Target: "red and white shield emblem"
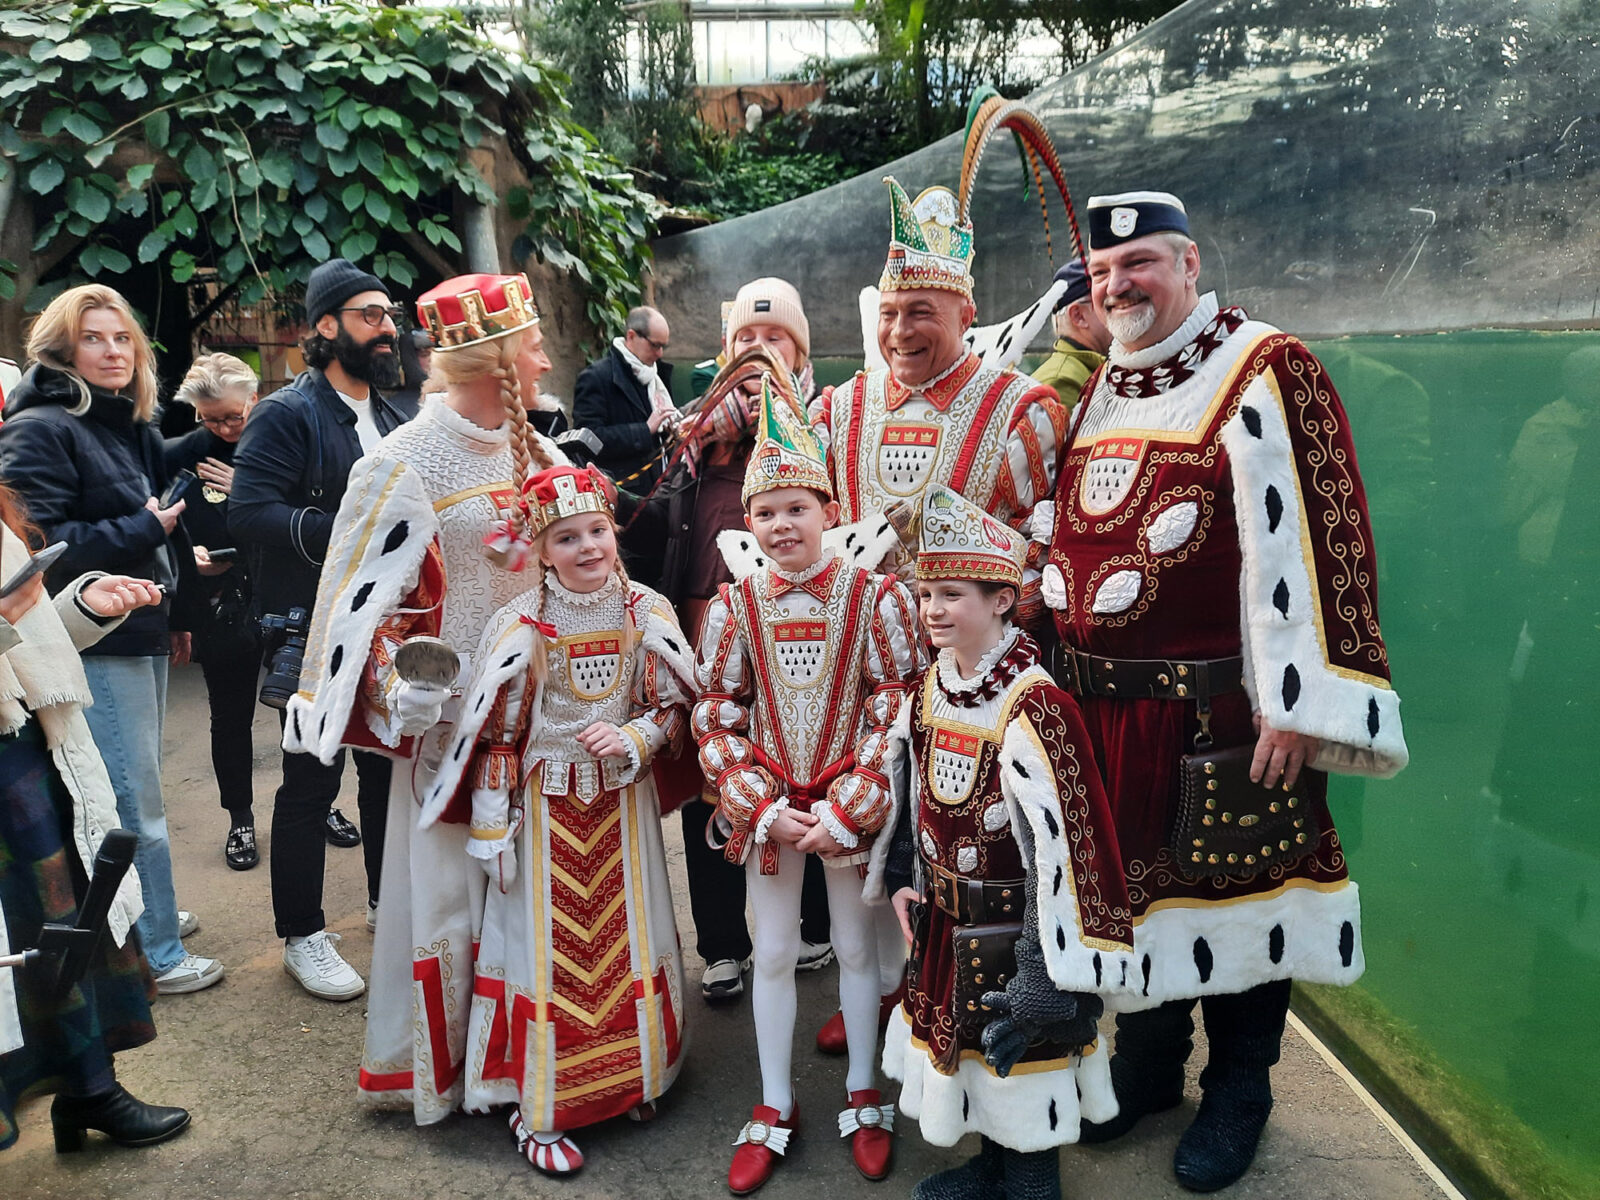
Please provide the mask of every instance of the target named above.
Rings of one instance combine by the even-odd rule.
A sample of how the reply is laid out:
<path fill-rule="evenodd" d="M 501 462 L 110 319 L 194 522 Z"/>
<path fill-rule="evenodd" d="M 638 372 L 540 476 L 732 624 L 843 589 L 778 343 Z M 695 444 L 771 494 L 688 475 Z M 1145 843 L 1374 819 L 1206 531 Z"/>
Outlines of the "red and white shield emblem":
<path fill-rule="evenodd" d="M 574 693 L 583 699 L 594 700 L 607 696 L 616 688 L 621 676 L 621 637 L 619 633 L 607 633 L 571 639 L 566 644 L 568 679 Z"/>
<path fill-rule="evenodd" d="M 1080 505 L 1085 514 L 1102 515 L 1118 507 L 1127 496 L 1137 476 L 1148 443 L 1146 439 L 1113 436 L 1099 441 L 1093 447 L 1081 478 L 1080 491 Z"/>
<path fill-rule="evenodd" d="M 825 622 L 814 620 L 791 620 L 773 625 L 773 643 L 779 672 L 787 682 L 794 686 L 804 687 L 815 684 L 826 672 L 828 660 L 827 626 Z"/>
<path fill-rule="evenodd" d="M 946 804 L 958 804 L 971 794 L 983 741 L 979 737 L 957 730 L 936 727 L 934 734 L 933 754 L 929 777 L 929 783 L 937 799 Z"/>
<path fill-rule="evenodd" d="M 877 472 L 879 481 L 885 490 L 897 496 L 909 496 L 919 494 L 929 481 L 937 461 L 941 437 L 941 427 L 926 422 L 904 421 L 891 421 L 884 426 L 877 454 Z"/>

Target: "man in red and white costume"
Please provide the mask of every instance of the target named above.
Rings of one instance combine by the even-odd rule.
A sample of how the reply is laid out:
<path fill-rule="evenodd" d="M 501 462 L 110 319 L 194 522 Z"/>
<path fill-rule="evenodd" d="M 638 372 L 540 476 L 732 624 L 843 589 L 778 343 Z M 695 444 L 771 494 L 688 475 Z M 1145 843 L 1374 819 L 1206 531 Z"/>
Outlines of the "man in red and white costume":
<path fill-rule="evenodd" d="M 926 487 L 944 485 L 1014 528 L 1023 529 L 1038 502 L 1052 496 L 1068 414 L 1053 390 L 1012 369 L 990 367 L 963 340 L 975 319 L 972 227 L 960 219 L 956 196 L 944 187 L 928 187 L 913 201 L 891 176 L 891 240 L 879 287 L 877 338 L 887 368 L 861 371 L 850 382 L 824 392 L 812 405 L 809 416 L 827 452 L 842 524 L 870 540 L 890 521 L 903 537 L 876 568 L 910 577 L 914 574 L 915 521 Z M 879 917 L 879 950 L 884 1022 L 899 1002 L 905 947 L 897 923 L 886 910 Z M 1031 542 L 1018 609 L 1018 620 L 1030 626 L 1041 620 L 1037 566 L 1045 547 Z M 818 1034 L 818 1049 L 841 1054 L 844 1030 L 837 1014 Z"/>
<path fill-rule="evenodd" d="M 1248 1169 L 1272 1104 L 1269 1069 L 1278 1059 L 1292 979 L 1347 985 L 1363 972 L 1358 894 L 1325 806 L 1326 770 L 1385 777 L 1405 766 L 1407 753 L 1377 614 L 1375 558 L 1366 501 L 1343 408 L 1321 365 L 1299 340 L 1197 291 L 1200 262 L 1181 201 L 1166 193 L 1136 192 L 1090 199 L 1092 300 L 1115 338 L 1108 361 L 1085 387 L 1063 463 L 1042 587 L 1063 643 L 1064 685 L 1077 692 L 1114 816 L 1132 910 L 1141 987 L 1120 1016 L 1112 1073 L 1121 1115 L 1083 1130 L 1083 1142 L 1116 1138 L 1143 1115 L 1179 1104 L 1198 997 L 1210 1046 L 1198 1116 L 1179 1142 L 1173 1165 L 1179 1182 L 1196 1192 L 1224 1188 Z M 1206 875 L 1200 849 L 1171 850 L 1181 756 L 1209 745 L 1215 750 L 1255 746 L 1249 774 L 1261 784 L 1287 787 L 1304 805 L 1295 834 L 1248 857 L 1238 872 Z"/>

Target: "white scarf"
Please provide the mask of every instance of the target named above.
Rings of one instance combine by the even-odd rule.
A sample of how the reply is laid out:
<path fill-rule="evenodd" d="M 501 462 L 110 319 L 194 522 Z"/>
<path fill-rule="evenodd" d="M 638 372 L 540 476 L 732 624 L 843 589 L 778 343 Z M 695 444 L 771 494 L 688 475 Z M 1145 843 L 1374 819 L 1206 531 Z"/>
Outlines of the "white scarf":
<path fill-rule="evenodd" d="M 612 344 L 628 365 L 635 378 L 645 389 L 651 401 L 653 411 L 674 410 L 676 407 L 667 388 L 660 378 L 656 365 L 643 363 L 627 347 L 624 337 L 615 337 Z"/>
<path fill-rule="evenodd" d="M 0 733 L 13 734 L 25 724 L 30 709 L 38 719 L 52 751 L 62 745 L 67 733 L 66 719 L 76 708 L 92 704 L 92 695 L 77 651 L 53 603 L 46 597 L 25 612 L 14 627 L 22 641 L 0 657 Z M 28 553 L 22 542 L 9 528 L 3 528 L 3 549 L 0 553 L 0 577 L 8 577 L 27 561 Z"/>

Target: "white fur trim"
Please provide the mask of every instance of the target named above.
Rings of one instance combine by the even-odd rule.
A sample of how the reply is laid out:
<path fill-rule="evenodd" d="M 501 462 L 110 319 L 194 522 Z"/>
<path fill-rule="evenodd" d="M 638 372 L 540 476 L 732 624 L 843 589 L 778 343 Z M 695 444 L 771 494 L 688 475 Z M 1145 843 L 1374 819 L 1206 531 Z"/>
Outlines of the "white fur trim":
<path fill-rule="evenodd" d="M 644 650 L 656 654 L 670 669 L 688 696 L 694 696 L 694 648 L 678 624 L 670 604 L 658 593 L 642 585 L 634 584 L 635 614 L 643 613 L 642 618 L 636 617 L 639 622 L 640 643 Z"/>
<path fill-rule="evenodd" d="M 470 767 L 473 748 L 501 688 L 528 669 L 534 652 L 543 644 L 543 638 L 511 610 L 503 608 L 486 632 L 474 661 L 474 670 L 457 723 L 451 732 L 444 758 L 423 797 L 418 826 L 425 829 L 435 824 L 457 789 L 464 773 Z"/>
<path fill-rule="evenodd" d="M 887 362 L 884 358 L 879 345 L 877 335 L 878 311 L 882 295 L 876 285 L 861 288 L 858 298 L 858 310 L 862 331 L 864 370 L 869 372 L 887 369 Z"/>
<path fill-rule="evenodd" d="M 717 536 L 716 543 L 726 565 L 736 581 L 755 573 L 767 564 L 767 560 L 760 550 L 753 533 L 749 530 L 731 529 L 720 532 Z"/>
<path fill-rule="evenodd" d="M 967 345 L 982 361 L 983 367 L 999 370 L 1012 368 L 1020 361 L 1035 338 L 1051 318 L 1056 301 L 1065 293 L 1068 284 L 1063 280 L 1054 280 L 1046 292 L 1023 311 L 995 324 L 970 327 L 964 338 Z M 872 335 L 876 338 L 876 304 L 873 312 Z"/>
<path fill-rule="evenodd" d="M 312 753 L 329 765 L 339 750 L 378 622 L 395 611 L 417 581 L 424 555 L 437 530 L 437 518 L 419 477 L 402 463 L 387 457 L 382 449 L 356 462 L 334 524 L 334 532 L 320 576 L 311 633 L 298 693 L 289 700 L 282 744 L 286 751 Z M 385 746 L 396 747 L 402 736 L 375 712 L 367 713 L 368 724 Z"/>
<path fill-rule="evenodd" d="M 1062 821 L 1060 790 L 1073 782 L 1059 779 L 1034 737 L 1027 721 L 1019 717 L 1008 724 L 1001 746 L 1001 786 L 1012 812 L 1011 827 L 1037 880 L 1039 934 L 1047 968 L 1054 984 L 1064 991 L 1093 992 L 1108 996 L 1140 984 L 1133 956 L 1128 950 L 1088 942 L 1081 927 L 1072 856 L 1077 849 Z"/>
<path fill-rule="evenodd" d="M 917 1120 L 924 1139 L 933 1145 L 952 1146 L 968 1133 L 979 1133 L 1011 1149 L 1026 1152 L 1045 1150 L 1078 1141 L 1080 1120 L 1105 1121 L 1117 1115 L 1118 1107 L 1110 1078 L 1108 1053 L 1098 1044 L 1072 1065 L 1058 1070 L 1022 1071 L 1002 1079 L 974 1055 L 963 1055 L 953 1076 L 937 1071 L 927 1053 L 915 1045 L 903 1009 L 897 1008 L 891 1015 L 881 1064 L 885 1075 L 902 1083 L 899 1111 Z"/>
<path fill-rule="evenodd" d="M 1262 897 L 1193 905 L 1179 904 L 1150 911 L 1135 927 L 1135 991 L 1107 997 L 1107 1008 L 1123 1011 L 1144 1009 L 1173 999 L 1242 992 L 1261 983 L 1281 979 L 1344 985 L 1355 982 L 1364 971 L 1358 886 L 1350 881 L 1326 891 L 1316 886 L 1290 886 Z M 1149 984 L 1143 982 L 1144 963 L 1149 962 Z"/>
<path fill-rule="evenodd" d="M 822 533 L 820 560 L 835 552 L 848 566 L 874 570 L 900 541 L 891 523 L 882 514 L 872 514 L 848 526 L 837 526 Z M 741 580 L 768 565 L 769 561 L 760 548 L 753 533 L 748 530 L 732 529 L 719 532 L 716 541 L 719 552 L 735 580 Z"/>
<path fill-rule="evenodd" d="M 1220 436 L 1230 458 L 1243 562 L 1241 597 L 1246 689 L 1254 706 L 1272 728 L 1315 736 L 1325 743 L 1312 764 L 1320 769 L 1380 777 L 1394 776 L 1408 761 L 1396 692 L 1377 677 L 1337 669 L 1327 661 L 1312 573 L 1316 569 L 1303 545 L 1307 521 L 1281 397 L 1266 371 L 1254 379 L 1241 397 L 1239 410 L 1225 425 Z M 1254 413 L 1260 436 L 1252 433 L 1244 416 Z M 1275 527 L 1270 512 L 1279 513 Z"/>
<path fill-rule="evenodd" d="M 884 762 L 886 775 L 889 780 L 890 807 L 881 831 L 871 846 L 862 896 L 869 903 L 880 904 L 888 900 L 884 880 L 884 872 L 892 838 L 901 812 L 910 803 L 914 815 L 917 801 L 915 764 L 910 761 L 910 722 L 911 700 L 909 696 L 903 699 L 894 722 L 888 731 L 889 744 Z"/>

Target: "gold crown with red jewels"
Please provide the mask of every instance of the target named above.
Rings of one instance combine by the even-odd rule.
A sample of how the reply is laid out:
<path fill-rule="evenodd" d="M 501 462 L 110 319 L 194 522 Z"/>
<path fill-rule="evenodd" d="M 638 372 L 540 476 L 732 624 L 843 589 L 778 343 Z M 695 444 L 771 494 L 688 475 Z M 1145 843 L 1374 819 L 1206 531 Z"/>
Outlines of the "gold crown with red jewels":
<path fill-rule="evenodd" d="M 616 494 L 613 482 L 593 465 L 581 469 L 568 466 L 555 466 L 539 472 L 528 479 L 522 491 L 532 531 L 536 535 L 558 520 L 587 513 L 602 513 L 614 517 Z"/>
<path fill-rule="evenodd" d="M 918 580 L 947 579 L 1002 583 L 1020 588 L 1026 543 L 1019 534 L 947 487 L 935 484 L 924 491 L 916 569 Z"/>

